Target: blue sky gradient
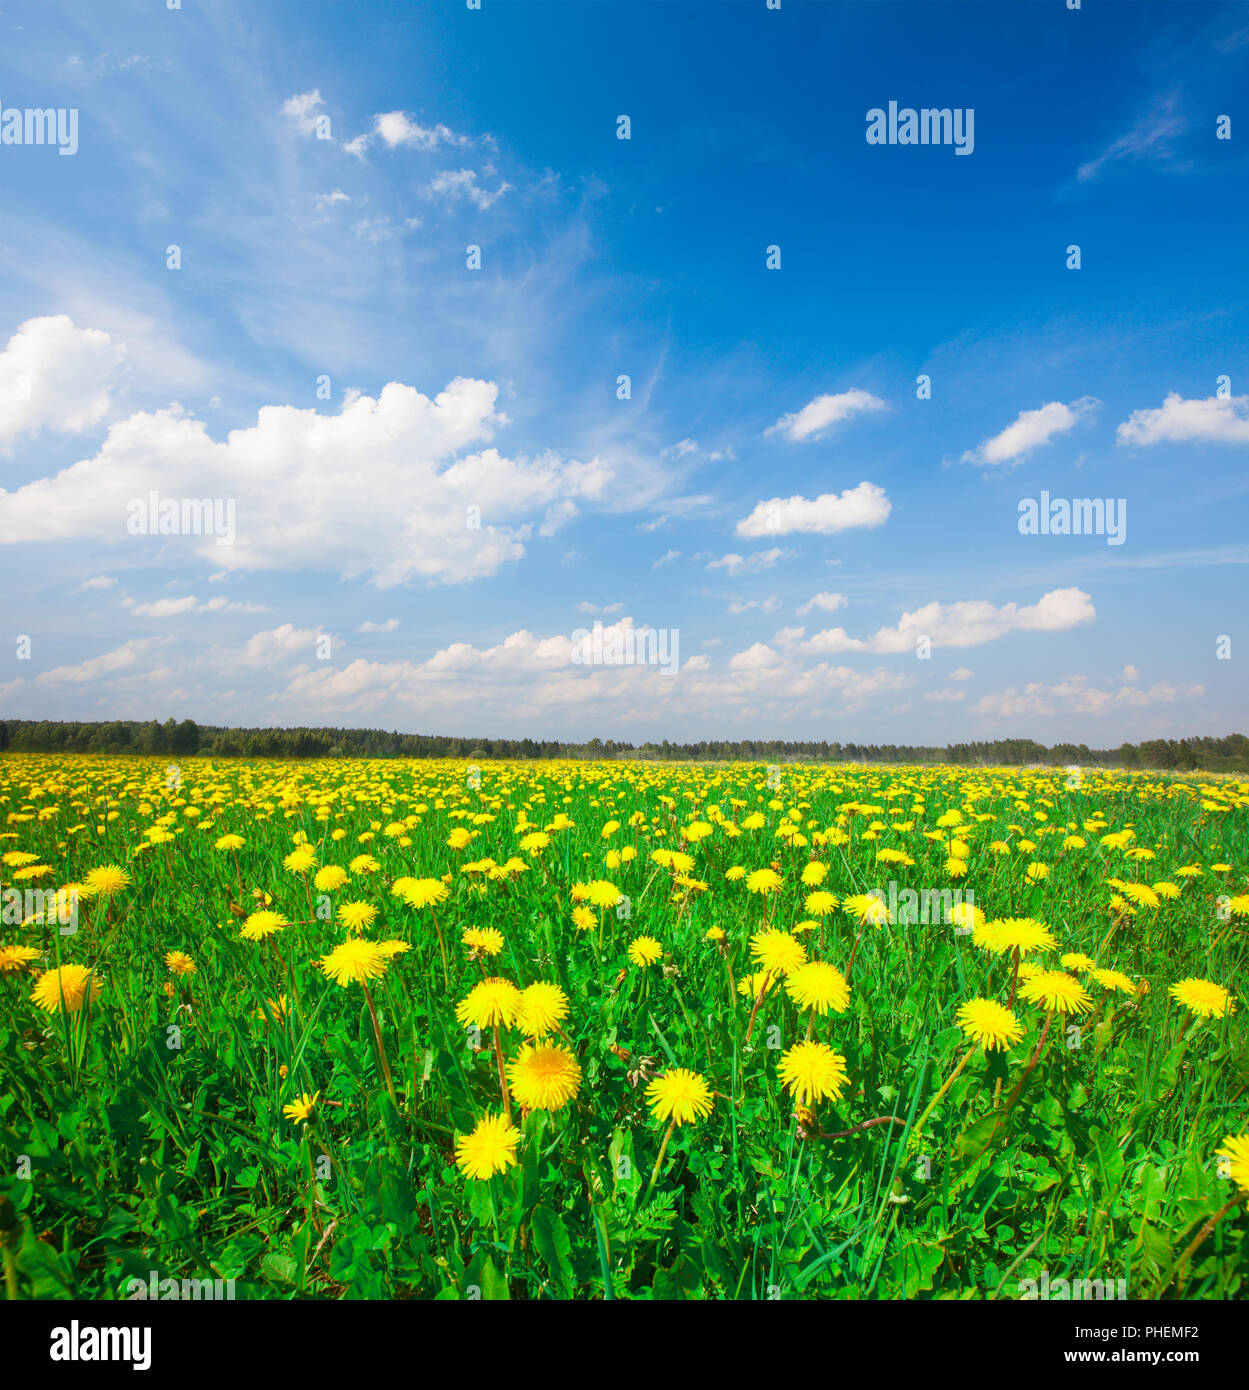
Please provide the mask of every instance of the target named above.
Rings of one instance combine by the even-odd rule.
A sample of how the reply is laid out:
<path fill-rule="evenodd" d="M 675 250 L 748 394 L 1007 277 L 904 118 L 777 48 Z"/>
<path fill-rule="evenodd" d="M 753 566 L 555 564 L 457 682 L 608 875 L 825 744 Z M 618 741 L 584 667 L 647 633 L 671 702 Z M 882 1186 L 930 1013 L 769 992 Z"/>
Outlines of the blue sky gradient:
<path fill-rule="evenodd" d="M 1249 5 L 1216 3 L 782 3 L 440 3 L 138 3 L 49 3 L 0 15 L 0 105 L 78 110 L 78 151 L 0 144 L 5 196 L 0 268 L 0 548 L 10 640 L 0 649 L 0 714 L 30 718 L 190 717 L 215 724 L 369 724 L 437 733 L 678 739 L 772 737 L 914 743 L 1021 735 L 1093 743 L 1243 729 L 1249 439 L 1249 159 Z M 571 658 L 576 632 L 596 621 L 678 631 L 681 668 L 585 667 Z M 974 109 L 974 149 L 869 145 L 867 111 L 889 104 Z M 164 496 L 232 499 L 235 537 L 130 535 L 126 506 L 153 487 Z M 1125 537 L 1020 535 L 1018 506 L 1041 495 L 1126 501 Z"/>

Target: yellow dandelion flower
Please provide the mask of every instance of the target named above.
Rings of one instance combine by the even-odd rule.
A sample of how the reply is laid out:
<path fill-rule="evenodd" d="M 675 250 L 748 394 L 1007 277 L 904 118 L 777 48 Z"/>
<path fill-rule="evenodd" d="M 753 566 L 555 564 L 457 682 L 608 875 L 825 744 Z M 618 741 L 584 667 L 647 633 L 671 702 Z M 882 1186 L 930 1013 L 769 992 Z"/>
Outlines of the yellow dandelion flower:
<path fill-rule="evenodd" d="M 89 1003 L 95 1004 L 101 991 L 101 985 L 93 970 L 79 964 L 69 964 L 48 971 L 39 977 L 31 997 L 32 1002 L 43 1011 L 50 1013 L 58 1012 L 63 1005 L 67 1013 L 76 1013 L 81 1009 L 90 989 Z"/>
<path fill-rule="evenodd" d="M 197 966 L 192 957 L 182 951 L 172 950 L 164 955 L 164 963 L 171 973 L 180 976 L 197 973 Z"/>
<path fill-rule="evenodd" d="M 368 980 L 380 977 L 387 967 L 387 957 L 375 943 L 355 936 L 341 943 L 332 951 L 318 960 L 317 966 L 325 975 L 343 988 L 353 983 L 366 984 Z"/>
<path fill-rule="evenodd" d="M 522 992 L 511 982 L 498 977 L 491 977 L 476 985 L 456 1009 L 457 1019 L 462 1025 L 488 1029 L 500 1024 L 509 1028 L 515 1026 L 523 1001 Z"/>
<path fill-rule="evenodd" d="M 654 964 L 662 958 L 663 949 L 660 943 L 650 936 L 642 935 L 630 942 L 627 953 L 630 960 L 637 966 L 643 968 Z"/>
<path fill-rule="evenodd" d="M 957 1012 L 956 1019 L 964 1034 L 988 1050 L 1002 1050 L 1019 1041 L 1023 1035 L 1023 1028 L 1010 1009 L 996 1001 L 976 997 L 964 1004 Z"/>
<path fill-rule="evenodd" d="M 525 1043 L 507 1068 L 510 1089 L 516 1102 L 527 1110 L 557 1111 L 567 1105 L 577 1094 L 581 1079 L 581 1069 L 573 1053 L 566 1047 L 544 1044 L 535 1047 Z"/>
<path fill-rule="evenodd" d="M 1080 1013 L 1088 1012 L 1092 1007 L 1092 1000 L 1088 993 L 1078 981 L 1061 971 L 1039 971 L 1020 986 L 1020 994 L 1025 1000 L 1061 1014 Z"/>
<path fill-rule="evenodd" d="M 842 972 L 827 962 L 815 961 L 800 965 L 789 974 L 785 981 L 785 988 L 797 1005 L 803 1009 L 810 1009 L 820 1017 L 830 1011 L 841 1014 L 846 1009 L 850 996 L 850 988 Z"/>
<path fill-rule="evenodd" d="M 673 1068 L 650 1082 L 646 1094 L 653 1115 L 658 1119 L 684 1125 L 694 1120 L 706 1118 L 713 1110 L 713 1100 L 709 1087 L 699 1074 L 684 1068 Z"/>
<path fill-rule="evenodd" d="M 30 963 L 38 958 L 40 954 L 39 950 L 33 947 L 18 945 L 0 946 L 0 975 L 19 972 L 27 968 Z"/>
<path fill-rule="evenodd" d="M 568 1014 L 569 1006 L 567 996 L 559 986 L 548 982 L 538 981 L 521 991 L 521 1003 L 517 1021 L 520 1029 L 530 1038 L 543 1038 L 552 1033 Z"/>
<path fill-rule="evenodd" d="M 476 1179 L 486 1180 L 516 1164 L 515 1150 L 520 1141 L 520 1132 L 501 1114 L 491 1114 L 484 1117 L 470 1134 L 456 1140 L 456 1164 L 465 1176 Z"/>
<path fill-rule="evenodd" d="M 115 895 L 129 886 L 130 877 L 123 869 L 112 865 L 105 865 L 92 870 L 85 877 L 84 884 L 89 896 L 107 898 Z"/>
<path fill-rule="evenodd" d="M 340 904 L 337 913 L 338 920 L 348 931 L 359 932 L 373 924 L 378 914 L 378 909 L 375 905 L 361 901 Z"/>
<path fill-rule="evenodd" d="M 319 1090 L 310 1094 L 305 1092 L 298 1096 L 295 1101 L 282 1107 L 282 1112 L 285 1117 L 295 1123 L 301 1123 L 308 1120 L 319 1099 L 320 1094 Z"/>
<path fill-rule="evenodd" d="M 1170 987 L 1169 993 L 1184 1007 L 1200 1018 L 1220 1018 L 1235 1012 L 1236 1004 L 1228 990 L 1214 982 L 1200 978 L 1191 977 L 1182 980 Z"/>
<path fill-rule="evenodd" d="M 784 1054 L 778 1068 L 778 1076 L 797 1101 L 806 1104 L 829 1097 L 835 1099 L 839 1098 L 848 1081 L 845 1059 L 825 1044 L 814 1041 L 803 1041 L 788 1049 Z"/>
<path fill-rule="evenodd" d="M 264 909 L 248 915 L 241 930 L 242 939 L 250 941 L 259 941 L 282 930 L 291 924 L 282 914 L 272 910 Z"/>
<path fill-rule="evenodd" d="M 789 933 L 776 929 L 768 929 L 754 934 L 751 939 L 751 953 L 756 962 L 769 973 L 786 975 L 806 962 L 806 950 L 802 943 Z"/>

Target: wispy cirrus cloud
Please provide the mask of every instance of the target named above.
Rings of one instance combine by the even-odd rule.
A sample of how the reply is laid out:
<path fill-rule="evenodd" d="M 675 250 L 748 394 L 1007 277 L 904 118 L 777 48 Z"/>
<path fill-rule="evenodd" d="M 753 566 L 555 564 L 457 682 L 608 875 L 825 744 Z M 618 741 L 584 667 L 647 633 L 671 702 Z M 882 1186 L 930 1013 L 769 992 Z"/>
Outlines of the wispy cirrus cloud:
<path fill-rule="evenodd" d="M 1172 92 L 1163 96 L 1124 134 L 1116 138 L 1098 155 L 1079 166 L 1076 177 L 1082 182 L 1092 182 L 1099 178 L 1106 168 L 1119 162 L 1147 160 L 1174 169 L 1188 168 L 1186 162 L 1177 161 L 1175 151 L 1176 141 L 1188 130 L 1188 122 L 1181 110 L 1179 94 Z"/>

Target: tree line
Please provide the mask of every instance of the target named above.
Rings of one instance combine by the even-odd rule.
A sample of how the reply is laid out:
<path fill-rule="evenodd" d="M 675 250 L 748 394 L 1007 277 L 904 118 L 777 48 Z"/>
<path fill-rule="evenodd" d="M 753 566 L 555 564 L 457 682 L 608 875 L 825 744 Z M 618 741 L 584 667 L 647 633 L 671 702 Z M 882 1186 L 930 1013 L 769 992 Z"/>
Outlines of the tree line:
<path fill-rule="evenodd" d="M 691 743 L 628 743 L 594 738 L 586 742 L 435 736 L 370 729 L 314 728 L 241 728 L 204 725 L 170 718 L 164 722 L 0 720 L 0 751 L 276 758 L 362 757 L 366 758 L 591 759 L 637 759 L 674 762 L 707 761 L 945 764 L 964 766 L 1107 766 L 1180 771 L 1249 772 L 1249 738 L 1243 735 L 1150 740 L 1094 750 L 1083 744 L 1063 743 L 1049 747 L 1026 738 L 950 744 L 943 747 L 784 740 L 722 740 Z"/>

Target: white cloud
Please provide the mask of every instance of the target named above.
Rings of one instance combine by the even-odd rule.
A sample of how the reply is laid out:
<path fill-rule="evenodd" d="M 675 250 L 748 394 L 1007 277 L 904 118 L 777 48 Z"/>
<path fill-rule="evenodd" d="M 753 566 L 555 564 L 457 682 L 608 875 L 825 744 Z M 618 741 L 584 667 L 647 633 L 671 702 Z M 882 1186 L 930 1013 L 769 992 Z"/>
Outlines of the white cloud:
<path fill-rule="evenodd" d="M 269 665 L 278 659 L 311 652 L 318 638 L 324 634 L 322 629 L 297 629 L 289 622 L 274 629 L 259 632 L 253 635 L 238 654 L 238 660 L 250 665 Z"/>
<path fill-rule="evenodd" d="M 737 601 L 730 603 L 727 611 L 734 615 L 740 615 L 750 611 L 757 610 L 764 613 L 772 613 L 778 611 L 781 606 L 781 600 L 774 595 L 764 600 L 757 600 Z"/>
<path fill-rule="evenodd" d="M 1173 162 L 1173 141 L 1187 129 L 1187 122 L 1180 111 L 1177 94 L 1172 93 L 1165 96 L 1124 135 L 1116 139 L 1100 155 L 1080 165 L 1076 177 L 1083 182 L 1095 180 L 1106 165 L 1125 159 L 1149 158 L 1166 162 Z"/>
<path fill-rule="evenodd" d="M 443 124 L 437 124 L 431 127 L 422 127 L 408 112 L 398 110 L 374 115 L 374 135 L 389 147 L 412 146 L 430 151 L 440 145 L 466 146 L 472 143 L 471 137 L 457 134 Z"/>
<path fill-rule="evenodd" d="M 133 667 L 144 653 L 171 639 L 155 638 L 133 639 L 110 651 L 76 665 L 59 666 L 36 676 L 36 684 L 82 684 L 98 681 Z"/>
<path fill-rule="evenodd" d="M 974 672 L 971 668 L 959 667 L 950 673 L 948 679 L 952 681 L 964 682 L 973 678 Z"/>
<path fill-rule="evenodd" d="M 733 552 L 727 554 L 719 559 L 708 562 L 706 569 L 711 570 L 722 569 L 734 576 L 757 573 L 774 567 L 781 559 L 792 558 L 793 552 L 776 548 L 746 556 Z"/>
<path fill-rule="evenodd" d="M 1088 715 L 1099 715 L 1198 698 L 1204 695 L 1205 687 L 1199 684 L 1178 685 L 1167 682 L 1159 682 L 1147 688 L 1126 684 L 1115 690 L 1093 688 L 1085 676 L 1072 676 L 1057 684 L 1049 686 L 1032 682 L 1020 690 L 1012 686 L 1000 692 L 983 696 L 974 707 L 974 714 L 999 717 L 1048 716 L 1061 712 Z"/>
<path fill-rule="evenodd" d="M 883 488 L 866 480 L 853 489 L 847 489 L 840 494 L 828 493 L 809 500 L 800 495 L 759 502 L 749 516 L 737 522 L 736 535 L 754 538 L 793 532 L 831 534 L 853 528 L 874 528 L 883 524 L 891 512 L 891 505 Z"/>
<path fill-rule="evenodd" d="M 926 701 L 937 703 L 955 703 L 963 701 L 966 697 L 966 692 L 961 690 L 942 690 L 926 693 L 921 697 Z"/>
<path fill-rule="evenodd" d="M 1201 442 L 1249 444 L 1249 395 L 1187 399 L 1172 391 L 1167 395 L 1161 408 L 1135 410 L 1127 421 L 1117 426 L 1116 441 L 1119 445 L 1152 445 L 1163 442 Z"/>
<path fill-rule="evenodd" d="M 202 601 L 192 594 L 175 598 L 158 599 L 146 604 L 136 604 L 128 600 L 124 601 L 131 614 L 153 618 L 163 618 L 177 616 L 187 613 L 206 613 L 229 612 L 257 613 L 265 611 L 264 606 L 217 597 Z"/>
<path fill-rule="evenodd" d="M 814 610 L 818 609 L 822 611 L 831 612 L 846 606 L 848 601 L 844 594 L 832 592 L 820 592 L 815 594 L 806 602 L 796 609 L 797 616 L 805 616 Z"/>
<path fill-rule="evenodd" d="M 478 175 L 474 169 L 461 169 L 457 171 L 442 171 L 428 184 L 425 190 L 427 196 L 434 198 L 440 197 L 452 202 L 465 197 L 474 204 L 479 211 L 486 211 L 509 191 L 513 190 L 513 185 L 504 181 L 492 192 L 480 186 L 477 182 Z"/>
<path fill-rule="evenodd" d="M 118 581 L 115 576 L 101 575 L 86 579 L 70 592 L 75 593 L 87 591 L 108 589 L 116 585 Z"/>
<path fill-rule="evenodd" d="M 359 634 L 376 633 L 387 633 L 397 630 L 400 621 L 396 618 L 390 618 L 381 622 L 366 620 L 354 630 Z"/>
<path fill-rule="evenodd" d="M 624 606 L 621 602 L 600 606 L 583 600 L 575 606 L 577 612 L 588 614 L 600 613 L 605 614 L 614 614 L 622 611 Z"/>
<path fill-rule="evenodd" d="M 114 344 L 108 333 L 92 329 L 77 329 L 67 314 L 30 319 L 22 323 L 0 355 L 0 448 L 7 452 L 17 438 L 47 429 L 65 433 L 82 433 L 99 423 L 109 411 L 111 401 L 109 388 L 125 353 L 123 346 Z"/>
<path fill-rule="evenodd" d="M 413 716 L 471 701 L 483 719 L 505 712 L 515 717 L 572 717 L 611 720 L 617 726 L 649 717 L 657 705 L 697 716 L 754 718 L 761 702 L 768 712 L 814 710 L 839 695 L 844 708 L 862 707 L 884 692 L 903 690 L 912 683 L 909 675 L 880 668 L 866 673 L 821 663 L 805 667 L 792 651 L 780 652 L 764 642 L 749 646 L 716 672 L 702 653 L 683 659 L 676 675 L 665 675 L 655 666 L 586 666 L 573 663 L 574 642 L 566 635 L 543 638 L 523 629 L 496 645 L 483 648 L 456 642 L 423 661 L 373 662 L 357 659 L 342 669 L 320 662 L 297 666 L 285 687 L 272 698 L 285 709 L 307 711 L 302 717 L 335 718 L 394 705 Z M 627 616 L 602 632 L 623 632 L 634 625 Z"/>
<path fill-rule="evenodd" d="M 1121 680 L 1126 683 L 1136 683 L 1139 679 L 1139 671 L 1134 665 L 1130 664 L 1125 666 L 1121 674 Z"/>
<path fill-rule="evenodd" d="M 319 117 L 323 115 L 324 102 L 319 89 L 309 92 L 292 96 L 284 102 L 281 110 L 299 133 L 303 135 L 312 136 L 316 134 Z"/>
<path fill-rule="evenodd" d="M 653 563 L 652 569 L 657 569 L 671 563 L 680 558 L 681 553 L 679 550 L 671 549 Z"/>
<path fill-rule="evenodd" d="M 1055 437 L 1068 432 L 1082 419 L 1097 409 L 1100 402 L 1091 397 L 1085 397 L 1068 404 L 1056 401 L 1048 403 L 1037 409 L 1022 411 L 1014 422 L 996 435 L 982 442 L 976 449 L 967 451 L 961 456 L 964 462 L 989 465 L 1016 464 L 1025 460 L 1038 448 L 1047 444 Z"/>
<path fill-rule="evenodd" d="M 857 388 L 838 394 L 826 394 L 815 398 L 799 411 L 782 416 L 765 433 L 781 432 L 789 441 L 798 442 L 817 437 L 828 428 L 863 412 L 889 409 L 886 402 L 866 391 Z"/>
<path fill-rule="evenodd" d="M 860 639 L 849 636 L 843 628 L 828 629 L 815 634 L 802 646 L 804 651 L 813 654 L 859 651 L 887 654 L 915 650 L 921 638 L 928 638 L 933 647 L 966 647 L 979 645 L 1015 631 L 1062 631 L 1095 621 L 1095 611 L 1088 593 L 1071 588 L 1047 592 L 1035 605 L 1022 607 L 1014 603 L 996 607 L 987 601 L 968 601 L 945 604 L 935 602 L 903 615 L 895 627 L 879 629 L 872 637 Z"/>
<path fill-rule="evenodd" d="M 97 455 L 11 492 L 0 491 L 0 544 L 32 539 L 42 542 L 88 537 L 142 544 L 125 530 L 129 500 L 148 496 L 233 499 L 237 521 L 234 544 L 218 546 L 211 536 L 164 538 L 211 559 L 213 568 L 335 570 L 345 577 L 369 576 L 381 588 L 414 579 L 451 583 L 482 577 L 523 556 L 536 512 L 576 499 L 600 500 L 613 474 L 601 461 L 565 461 L 547 453 L 533 460 L 506 457 L 490 446 L 465 454 L 467 446 L 487 444 L 509 419 L 496 409 L 497 387 L 490 382 L 457 378 L 432 400 L 411 387 L 391 382 L 376 397 L 348 396 L 336 416 L 290 406 L 263 407 L 253 427 L 234 430 L 221 443 L 211 438 L 205 425 L 176 406 L 115 422 Z"/>

